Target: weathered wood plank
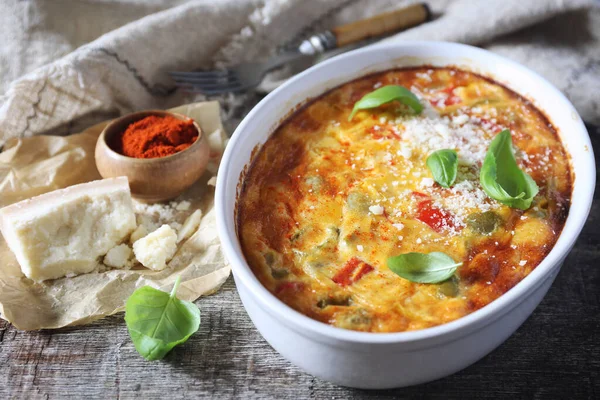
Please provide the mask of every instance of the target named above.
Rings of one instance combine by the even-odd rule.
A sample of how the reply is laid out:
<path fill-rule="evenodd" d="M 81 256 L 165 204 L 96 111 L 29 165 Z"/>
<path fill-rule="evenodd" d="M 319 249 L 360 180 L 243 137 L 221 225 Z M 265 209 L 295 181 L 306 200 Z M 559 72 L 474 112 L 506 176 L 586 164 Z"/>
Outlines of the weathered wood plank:
<path fill-rule="evenodd" d="M 245 313 L 231 278 L 218 294 L 197 301 L 202 311 L 201 329 L 184 345 L 177 348 L 161 362 L 146 362 L 136 352 L 130 340 L 121 314 L 88 326 L 41 332 L 20 332 L 5 322 L 0 322 L 0 398 L 54 399 L 61 398 L 122 398 L 127 399 L 250 398 L 255 399 L 286 398 L 348 399 L 389 397 L 400 398 L 476 398 L 486 399 L 509 398 L 549 398 L 600 399 L 600 270 L 598 263 L 600 256 L 600 194 L 598 190 L 592 212 L 580 238 L 547 296 L 532 316 L 508 341 L 478 363 L 448 378 L 420 386 L 390 391 L 363 391 L 338 387 L 305 374 L 278 355 L 260 336 Z M 600 154 L 600 132 L 593 134 L 594 147 Z"/>

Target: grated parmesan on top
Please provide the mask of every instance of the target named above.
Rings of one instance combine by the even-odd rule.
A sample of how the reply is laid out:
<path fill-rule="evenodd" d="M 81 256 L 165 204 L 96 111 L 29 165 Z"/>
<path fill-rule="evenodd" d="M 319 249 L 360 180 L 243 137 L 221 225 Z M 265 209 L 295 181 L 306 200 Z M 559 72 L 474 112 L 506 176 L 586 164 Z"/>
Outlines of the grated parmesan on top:
<path fill-rule="evenodd" d="M 471 121 L 468 115 L 463 113 L 453 117 L 441 116 L 430 106 L 425 102 L 425 110 L 421 115 L 404 120 L 398 128 L 402 133 L 402 138 L 408 153 L 416 149 L 430 153 L 437 150 L 446 149 L 456 149 L 462 165 L 474 165 L 483 161 L 492 136 L 484 129 Z"/>
<path fill-rule="evenodd" d="M 403 212 L 412 215 L 416 212 L 419 198 L 404 205 L 397 201 L 403 198 L 412 196 L 412 191 L 407 187 L 413 187 L 420 193 L 428 196 L 434 207 L 440 210 L 444 217 L 441 229 L 452 235 L 458 235 L 462 227 L 466 226 L 466 218 L 474 212 L 483 212 L 499 208 L 500 204 L 488 197 L 479 183 L 479 172 L 488 148 L 496 130 L 501 127 L 497 124 L 492 128 L 481 123 L 482 119 L 493 121 L 493 115 L 489 110 L 460 108 L 454 110 L 451 115 L 443 115 L 427 101 L 421 101 L 425 109 L 418 115 L 399 115 L 392 119 L 387 116 L 380 116 L 372 127 L 373 137 L 382 147 L 371 157 L 363 151 L 344 153 L 345 162 L 353 171 L 370 171 L 381 168 L 390 179 L 371 187 L 372 193 L 377 193 L 369 210 L 372 215 L 384 215 L 384 207 L 389 207 L 392 224 L 399 221 L 395 219 Z M 444 149 L 457 150 L 459 168 L 455 183 L 449 188 L 441 188 L 434 180 L 426 164 L 426 159 L 431 153 Z M 414 92 L 423 99 L 423 95 L 415 88 Z M 517 160 L 521 159 L 517 153 Z"/>

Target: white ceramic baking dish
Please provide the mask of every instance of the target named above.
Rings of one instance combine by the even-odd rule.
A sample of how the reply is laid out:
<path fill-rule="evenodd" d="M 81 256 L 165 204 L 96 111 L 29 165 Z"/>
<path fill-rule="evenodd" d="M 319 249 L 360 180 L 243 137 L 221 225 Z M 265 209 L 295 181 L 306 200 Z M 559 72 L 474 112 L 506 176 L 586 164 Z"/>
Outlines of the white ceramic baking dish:
<path fill-rule="evenodd" d="M 270 94 L 249 113 L 236 130 L 227 147 L 218 174 L 216 196 L 216 214 L 219 233 L 226 256 L 230 262 L 240 297 L 250 317 L 261 334 L 284 357 L 312 375 L 341 385 L 360 388 L 389 388 L 418 384 L 446 376 L 462 369 L 480 359 L 502 343 L 525 321 L 546 294 L 585 223 L 591 206 L 595 182 L 595 166 L 592 148 L 585 126 L 572 105 L 560 92 L 544 79 L 524 67 L 487 51 L 466 45 L 438 42 L 405 42 L 397 44 L 380 45 L 351 52 L 325 61 L 297 76 Z M 241 175 L 250 161 L 253 148 L 265 142 L 284 117 L 296 107 L 336 86 L 372 72 L 414 65 L 455 66 L 490 77 L 529 99 L 547 115 L 557 129 L 571 158 L 575 178 L 571 209 L 563 231 L 551 252 L 533 272 L 508 292 L 495 301 L 470 315 L 443 325 L 423 330 L 397 333 L 366 333 L 340 329 L 311 319 L 288 307 L 264 288 L 251 271 L 241 251 L 236 230 L 235 209 Z"/>

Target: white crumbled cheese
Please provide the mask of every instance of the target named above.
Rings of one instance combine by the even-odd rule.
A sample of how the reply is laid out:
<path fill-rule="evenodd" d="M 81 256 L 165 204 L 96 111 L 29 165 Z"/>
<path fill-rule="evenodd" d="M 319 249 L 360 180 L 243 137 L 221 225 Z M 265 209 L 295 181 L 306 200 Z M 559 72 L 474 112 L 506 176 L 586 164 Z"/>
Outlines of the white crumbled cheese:
<path fill-rule="evenodd" d="M 448 138 L 450 134 L 450 131 L 448 126 L 444 124 L 440 123 L 438 123 L 434 125 L 434 127 L 435 131 L 444 138 Z"/>
<path fill-rule="evenodd" d="M 417 244 L 421 244 L 422 243 L 422 239 L 421 238 L 417 238 L 416 242 Z"/>
<path fill-rule="evenodd" d="M 139 225 L 136 229 L 130 236 L 130 242 L 132 243 L 140 239 L 148 234 L 148 232 L 147 228 L 143 225 Z"/>
<path fill-rule="evenodd" d="M 434 180 L 431 178 L 423 178 L 421 181 L 421 186 L 424 187 L 430 187 L 434 185 Z"/>
<path fill-rule="evenodd" d="M 391 225 L 398 230 L 402 230 L 404 228 L 404 224 L 400 223 L 395 223 Z"/>
<path fill-rule="evenodd" d="M 133 245 L 133 249 L 136 259 L 144 266 L 153 270 L 162 270 L 166 268 L 167 264 L 176 252 L 177 248 L 177 234 L 170 226 L 165 224 L 155 231 L 136 241 Z"/>
<path fill-rule="evenodd" d="M 523 215 L 519 218 L 522 220 L 526 220 L 527 218 L 527 216 Z"/>
<path fill-rule="evenodd" d="M 398 236 L 398 240 L 402 241 L 403 240 L 403 236 Z"/>
<path fill-rule="evenodd" d="M 379 121 L 381 124 L 385 124 L 387 121 L 387 119 L 386 118 L 382 116 L 383 117 L 380 117 Z"/>
<path fill-rule="evenodd" d="M 453 117 L 452 122 L 453 124 L 458 125 L 462 125 L 468 122 L 470 118 L 469 117 L 467 114 L 463 114 L 458 116 Z"/>
<path fill-rule="evenodd" d="M 382 206 L 378 205 L 374 205 L 369 207 L 369 210 L 372 214 L 377 215 L 381 215 L 384 213 L 384 209 Z"/>
<path fill-rule="evenodd" d="M 169 222 L 168 224 L 171 228 L 177 232 L 182 228 L 182 224 L 178 223 L 179 222 L 171 221 L 173 222 Z"/>
<path fill-rule="evenodd" d="M 376 82 L 373 86 L 374 89 L 380 88 L 382 85 L 382 83 L 380 82 Z"/>
<path fill-rule="evenodd" d="M 428 102 L 423 102 L 424 110 L 419 117 L 408 119 L 402 122 L 404 127 L 403 134 L 403 139 L 410 143 L 416 148 L 422 148 L 429 153 L 441 149 L 458 149 L 459 155 L 463 160 L 471 165 L 474 165 L 483 161 L 493 134 L 486 131 L 477 125 L 469 121 L 459 126 L 451 123 L 449 118 L 443 117 L 433 111 Z"/>
<path fill-rule="evenodd" d="M 181 202 L 175 205 L 175 209 L 179 211 L 185 211 L 189 210 L 191 203 L 188 201 L 181 201 Z"/>
<path fill-rule="evenodd" d="M 404 157 L 406 159 L 410 159 L 412 155 L 412 149 L 408 144 L 404 143 L 402 143 L 400 149 L 397 154 L 400 156 Z"/>
<path fill-rule="evenodd" d="M 520 266 L 523 266 L 527 264 L 527 260 L 521 260 L 519 263 Z"/>
<path fill-rule="evenodd" d="M 364 250 L 364 249 L 363 245 L 358 245 L 356 246 L 358 251 L 361 252 L 365 251 Z"/>
<path fill-rule="evenodd" d="M 160 204 L 162 203 L 150 204 L 142 203 L 134 200 L 134 210 L 136 214 L 138 225 L 142 225 L 146 228 L 147 232 L 151 232 L 159 228 L 163 224 L 171 222 L 176 220 L 177 210 L 169 204 Z"/>
<path fill-rule="evenodd" d="M 202 211 L 198 209 L 193 212 L 185 221 L 182 226 L 177 235 L 177 241 L 178 243 L 190 237 L 198 228 L 200 224 L 202 217 Z"/>
<path fill-rule="evenodd" d="M 133 254 L 132 250 L 127 244 L 121 244 L 117 246 L 110 249 L 104 258 L 103 263 L 107 266 L 114 268 L 120 268 L 118 269 L 129 267 L 131 266 L 131 259 Z"/>
<path fill-rule="evenodd" d="M 18 261 L 25 276 L 35 281 L 41 281 L 90 272 L 99 266 L 98 260 L 114 247 L 126 239 L 136 227 L 136 222 L 127 177 L 119 177 L 85 183 L 54 191 L 4 207 L 0 211 L 0 231 Z"/>

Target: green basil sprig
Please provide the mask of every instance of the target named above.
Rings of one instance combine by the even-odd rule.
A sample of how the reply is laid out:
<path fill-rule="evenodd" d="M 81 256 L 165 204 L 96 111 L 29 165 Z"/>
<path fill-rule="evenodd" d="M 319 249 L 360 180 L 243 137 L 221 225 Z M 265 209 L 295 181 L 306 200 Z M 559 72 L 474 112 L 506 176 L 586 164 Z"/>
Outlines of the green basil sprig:
<path fill-rule="evenodd" d="M 500 202 L 511 207 L 525 210 L 530 207 L 533 199 L 540 189 L 532 178 L 518 167 L 512 148 L 512 140 L 510 131 L 507 129 L 499 133 L 492 141 L 487 151 L 480 173 L 480 181 L 483 188 L 487 195 Z"/>
<path fill-rule="evenodd" d="M 443 187 L 448 188 L 455 182 L 458 168 L 458 158 L 456 150 L 444 149 L 433 152 L 430 154 L 426 161 L 426 166 L 430 169 L 435 181 Z"/>
<path fill-rule="evenodd" d="M 125 310 L 125 321 L 136 350 L 147 360 L 160 360 L 174 347 L 187 341 L 190 336 L 198 330 L 200 323 L 200 311 L 197 306 L 189 302 L 180 300 L 175 296 L 181 278 L 178 277 L 170 294 L 147 286 L 137 289 L 127 300 Z"/>
<path fill-rule="evenodd" d="M 387 262 L 389 269 L 401 277 L 410 281 L 420 283 L 437 283 L 442 282 L 450 278 L 463 263 L 461 262 L 457 263 L 449 256 L 441 252 L 424 253 L 412 252 L 388 258 Z"/>
<path fill-rule="evenodd" d="M 388 85 L 377 89 L 365 95 L 360 100 L 356 102 L 348 119 L 349 122 L 359 110 L 369 109 L 378 107 L 386 103 L 396 100 L 410 107 L 418 114 L 423 110 L 423 107 L 419 100 L 411 91 L 404 87 L 397 85 Z"/>

